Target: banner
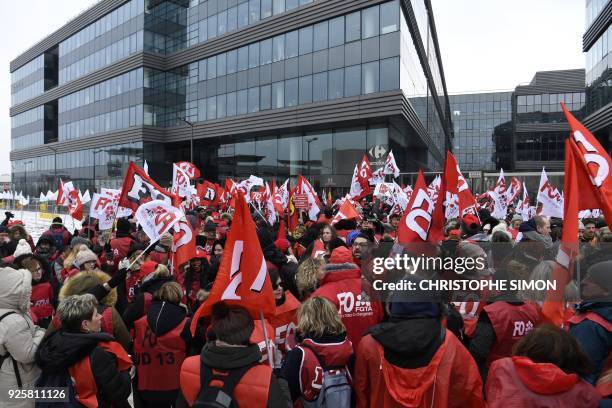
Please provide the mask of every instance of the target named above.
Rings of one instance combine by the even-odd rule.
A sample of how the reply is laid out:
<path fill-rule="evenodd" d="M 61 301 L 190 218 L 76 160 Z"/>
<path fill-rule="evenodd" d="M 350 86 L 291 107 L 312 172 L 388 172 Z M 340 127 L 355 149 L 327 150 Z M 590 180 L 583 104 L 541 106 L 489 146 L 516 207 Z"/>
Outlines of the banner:
<path fill-rule="evenodd" d="M 184 217 L 184 213 L 176 207 L 161 200 L 154 200 L 143 204 L 136 210 L 135 217 L 143 230 L 152 242 L 158 241 L 164 233 L 168 232 L 180 219 Z"/>
<path fill-rule="evenodd" d="M 136 211 L 140 205 L 155 200 L 159 200 L 164 201 L 167 205 L 172 205 L 173 201 L 174 195 L 162 188 L 145 173 L 142 169 L 138 168 L 134 162 L 130 162 L 123 184 L 119 200 L 119 205 Z"/>
<path fill-rule="evenodd" d="M 200 170 L 192 163 L 187 161 L 180 161 L 182 162 L 174 163 L 190 178 L 188 179 L 193 179 L 200 178 L 201 176 Z"/>
<path fill-rule="evenodd" d="M 538 214 L 544 215 L 552 217 L 563 218 L 563 199 L 560 192 L 555 186 L 551 184 L 547 176 L 545 169 L 543 167 L 542 171 L 537 196 L 538 203 L 541 204 L 541 208 L 538 208 Z"/>
<path fill-rule="evenodd" d="M 60 187 L 58 191 L 57 200 L 57 205 L 62 205 L 68 207 L 69 214 L 75 219 L 81 221 L 83 217 L 83 206 L 79 198 L 78 192 L 74 186 L 72 181 L 65 183 L 60 179 Z"/>

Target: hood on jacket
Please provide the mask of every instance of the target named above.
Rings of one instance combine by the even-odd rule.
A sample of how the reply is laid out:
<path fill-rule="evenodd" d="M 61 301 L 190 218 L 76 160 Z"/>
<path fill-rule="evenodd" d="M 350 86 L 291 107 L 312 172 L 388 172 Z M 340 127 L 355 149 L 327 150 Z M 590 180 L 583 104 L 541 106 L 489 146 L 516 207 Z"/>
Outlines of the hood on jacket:
<path fill-rule="evenodd" d="M 209 367 L 220 369 L 230 369 L 242 367 L 257 362 L 261 359 L 261 353 L 258 345 L 253 344 L 246 347 L 225 347 L 217 346 L 214 341 L 209 342 L 203 347 L 201 355 L 201 361 Z"/>
<path fill-rule="evenodd" d="M 50 372 L 56 371 L 70 367 L 91 353 L 101 341 L 110 341 L 114 339 L 110 334 L 104 333 L 69 333 L 59 329 L 43 339 L 36 353 L 36 363 L 43 371 Z"/>
<path fill-rule="evenodd" d="M 111 278 L 109 275 L 99 270 L 95 270 L 91 271 L 81 271 L 65 281 L 61 288 L 58 296 L 60 301 L 68 296 L 84 294 L 85 293 L 94 286 L 108 282 Z M 104 299 L 100 302 L 107 306 L 114 306 L 117 300 L 117 293 L 116 288 L 113 288 Z"/>
<path fill-rule="evenodd" d="M 28 258 L 33 258 L 40 263 L 43 270 L 42 276 L 39 282 L 50 282 L 52 277 L 52 270 L 50 265 L 46 258 L 38 254 L 24 254 L 14 259 L 13 264 L 19 268 L 23 268 L 23 261 Z"/>
<path fill-rule="evenodd" d="M 575 374 L 567 374 L 557 366 L 551 363 L 537 363 L 526 357 L 520 356 L 514 356 L 512 359 L 517 375 L 523 384 L 531 391 L 538 394 L 549 395 L 561 393 L 570 390 L 578 381 L 578 376 Z"/>
<path fill-rule="evenodd" d="M 317 338 L 312 338 L 308 337 L 301 342 L 300 345 L 308 345 L 301 348 L 311 347 L 316 350 L 317 354 L 322 358 L 326 366 L 330 366 L 339 367 L 348 365 L 350 359 L 353 354 L 353 347 L 350 341 L 347 341 L 346 333 L 342 333 L 337 335 L 327 335 Z"/>
<path fill-rule="evenodd" d="M 360 278 L 361 272 L 359 268 L 356 264 L 352 263 L 341 263 L 339 264 L 328 264 L 324 266 L 325 273 L 321 281 L 321 286 L 325 283 L 340 281 L 346 279 L 356 278 Z"/>
<path fill-rule="evenodd" d="M 446 350 L 448 342 L 441 334 L 447 334 L 442 330 L 439 320 L 427 322 L 422 321 L 434 319 L 419 319 L 419 323 L 404 321 L 397 324 L 395 329 L 390 328 L 372 336 L 380 342 L 377 346 L 380 354 L 383 377 L 390 395 L 401 405 L 410 407 L 425 406 L 429 399 L 436 380 L 436 374 Z M 403 359 L 397 361 L 405 363 L 408 367 L 402 367 L 392 363 L 387 357 Z M 420 359 L 421 364 L 410 364 Z M 425 360 L 429 360 L 424 364 L 422 364 Z M 392 350 L 395 355 L 391 354 Z"/>
<path fill-rule="evenodd" d="M 611 322 L 612 322 L 612 302 L 600 302 L 584 301 L 575 306 L 575 310 L 579 313 L 585 313 L 591 311 L 597 314 Z"/>
<path fill-rule="evenodd" d="M 168 302 L 158 301 L 157 300 L 152 302 L 149 310 L 147 314 L 147 321 L 149 326 L 154 334 L 159 337 L 174 329 L 177 325 L 181 323 L 186 316 L 187 312 L 182 306 L 176 305 Z"/>
<path fill-rule="evenodd" d="M 32 277 L 30 272 L 26 269 L 14 269 L 11 267 L 2 267 L 0 270 L 0 309 L 17 310 L 26 314 L 29 308 L 32 289 Z"/>

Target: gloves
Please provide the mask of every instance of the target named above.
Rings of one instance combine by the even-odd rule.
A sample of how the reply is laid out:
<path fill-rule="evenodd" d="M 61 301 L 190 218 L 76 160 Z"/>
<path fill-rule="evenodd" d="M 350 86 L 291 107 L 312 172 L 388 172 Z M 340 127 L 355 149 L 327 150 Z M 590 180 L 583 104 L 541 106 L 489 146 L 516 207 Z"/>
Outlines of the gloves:
<path fill-rule="evenodd" d="M 6 219 L 9 219 L 14 218 L 14 214 L 12 212 L 8 211 L 6 211 L 5 214 Z"/>
<path fill-rule="evenodd" d="M 118 268 L 119 270 L 124 269 L 128 270 L 130 266 L 130 262 L 126 257 L 119 262 Z"/>

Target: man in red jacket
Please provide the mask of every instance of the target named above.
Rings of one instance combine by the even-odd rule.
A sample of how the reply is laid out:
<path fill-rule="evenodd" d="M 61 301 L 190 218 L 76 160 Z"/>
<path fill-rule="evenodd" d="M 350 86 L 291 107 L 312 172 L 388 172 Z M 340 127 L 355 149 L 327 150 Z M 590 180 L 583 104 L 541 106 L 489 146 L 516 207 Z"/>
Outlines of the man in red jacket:
<path fill-rule="evenodd" d="M 328 263 L 325 267 L 325 274 L 322 279 L 320 287 L 311 296 L 321 296 L 331 301 L 338 309 L 341 319 L 347 330 L 347 336 L 356 348 L 361 338 L 369 328 L 379 323 L 383 317 L 383 310 L 380 302 L 372 300 L 363 288 L 367 282 L 361 278 L 361 271 L 353 262 L 352 251 L 343 246 L 335 248 L 332 252 Z"/>

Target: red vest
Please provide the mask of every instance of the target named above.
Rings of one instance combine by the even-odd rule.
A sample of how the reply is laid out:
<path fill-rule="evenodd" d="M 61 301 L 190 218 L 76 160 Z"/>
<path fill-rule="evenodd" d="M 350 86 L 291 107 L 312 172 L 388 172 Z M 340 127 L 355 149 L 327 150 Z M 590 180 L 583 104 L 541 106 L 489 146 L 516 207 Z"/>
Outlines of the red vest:
<path fill-rule="evenodd" d="M 42 282 L 32 286 L 31 301 L 32 305 L 30 309 L 32 312 L 39 319 L 43 319 L 52 316 L 54 312 L 53 303 L 53 289 L 49 282 Z"/>
<path fill-rule="evenodd" d="M 326 251 L 325 246 L 322 240 L 318 239 L 314 241 L 312 250 L 311 255 L 312 258 L 316 258 L 316 257 L 325 255 Z"/>
<path fill-rule="evenodd" d="M 116 271 L 119 263 L 123 258 L 127 257 L 130 247 L 134 241 L 132 237 L 123 237 L 119 238 L 114 238 L 110 240 L 110 246 L 112 250 L 113 254 L 112 263 L 113 269 L 111 275 Z"/>
<path fill-rule="evenodd" d="M 533 328 L 539 324 L 539 316 L 537 308 L 532 304 L 512 305 L 506 302 L 498 301 L 485 306 L 484 309 L 490 319 L 496 338 L 488 357 L 487 362 L 487 368 L 495 360 L 512 355 L 512 349 L 515 343 L 530 332 Z"/>
<path fill-rule="evenodd" d="M 236 386 L 234 390 L 234 399 L 239 407 L 263 407 L 267 406 L 269 393 L 269 387 L 272 374 L 272 370 L 269 366 L 260 364 L 249 369 Z M 200 391 L 200 356 L 193 356 L 186 359 L 182 366 L 180 374 L 180 382 L 181 390 L 189 406 L 192 406 Z"/>
<path fill-rule="evenodd" d="M 262 356 L 260 362 L 265 364 L 269 364 L 268 352 L 272 354 L 272 363 L 275 363 L 276 350 L 276 346 L 274 340 L 274 334 L 275 332 L 271 324 L 267 321 L 265 321 L 266 332 L 264 337 L 264 333 L 261 320 L 254 320 L 254 329 L 249 340 L 250 344 L 256 344 L 259 346 Z M 268 340 L 269 346 L 269 351 L 266 347 L 266 335 Z"/>
<path fill-rule="evenodd" d="M 275 315 L 268 319 L 275 332 L 275 343 L 280 351 L 284 353 L 295 346 L 295 334 L 297 322 L 296 312 L 300 306 L 300 302 L 288 291 L 285 291 L 285 302 L 281 305 L 276 307 Z"/>
<path fill-rule="evenodd" d="M 97 408 L 99 405 L 97 399 L 97 393 L 98 389 L 91 367 L 90 357 L 87 356 L 69 368 L 69 373 L 73 381 L 76 394 L 76 399 L 79 403 L 88 408 Z M 132 365 L 131 358 L 119 343 L 112 341 L 110 342 L 101 342 L 97 344 L 106 351 L 113 354 L 116 358 L 118 371 L 125 371 L 130 369 Z"/>
<path fill-rule="evenodd" d="M 135 333 L 135 340 L 133 345 L 138 376 L 138 391 L 168 391 L 180 389 L 179 378 L 180 368 L 186 356 L 186 345 L 181 335 L 187 320 L 186 318 L 173 329 L 158 338 L 151 330 L 145 315 L 134 323 Z"/>

